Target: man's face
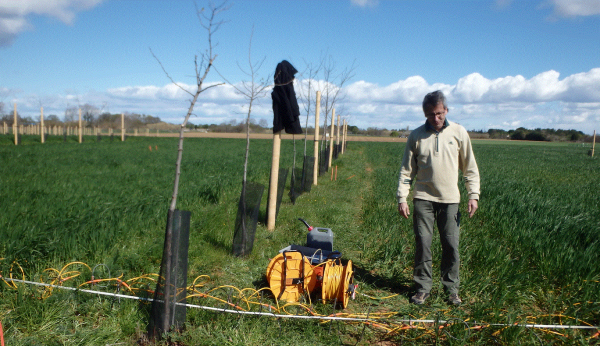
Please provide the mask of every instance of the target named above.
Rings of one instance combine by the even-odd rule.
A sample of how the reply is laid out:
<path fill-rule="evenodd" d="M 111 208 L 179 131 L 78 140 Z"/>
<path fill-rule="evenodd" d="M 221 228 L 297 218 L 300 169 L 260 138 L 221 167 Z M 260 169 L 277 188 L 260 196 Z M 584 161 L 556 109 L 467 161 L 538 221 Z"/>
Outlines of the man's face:
<path fill-rule="evenodd" d="M 424 109 L 424 113 L 428 123 L 437 131 L 441 130 L 444 124 L 448 110 L 448 109 L 443 106 L 443 103 L 439 103 L 435 106 L 427 105 Z"/>

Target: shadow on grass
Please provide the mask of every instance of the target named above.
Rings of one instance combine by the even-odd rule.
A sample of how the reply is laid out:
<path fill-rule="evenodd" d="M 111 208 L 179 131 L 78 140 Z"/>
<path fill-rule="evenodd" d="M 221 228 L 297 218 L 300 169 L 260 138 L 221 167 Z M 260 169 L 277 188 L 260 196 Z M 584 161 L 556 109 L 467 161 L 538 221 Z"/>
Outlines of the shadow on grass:
<path fill-rule="evenodd" d="M 367 284 L 371 285 L 380 289 L 384 289 L 388 290 L 393 293 L 403 295 L 407 297 L 411 295 L 413 290 L 412 285 L 412 279 L 403 278 L 399 277 L 393 277 L 391 278 L 373 274 L 369 271 L 363 268 L 359 267 L 354 264 L 353 268 L 355 277 L 359 282 L 363 282 Z"/>
<path fill-rule="evenodd" d="M 226 253 L 231 254 L 232 250 L 232 244 L 225 244 L 224 242 L 217 239 L 210 234 L 205 234 L 203 238 L 207 243 L 211 245 L 215 248 L 223 251 Z"/>
<path fill-rule="evenodd" d="M 267 223 L 267 210 L 265 209 L 266 210 L 261 209 L 259 212 L 258 221 L 259 223 L 263 223 L 265 226 Z"/>
<path fill-rule="evenodd" d="M 265 274 L 263 274 L 259 279 L 252 281 L 252 283 L 255 289 L 259 289 L 267 287 L 270 287 L 268 280 Z"/>

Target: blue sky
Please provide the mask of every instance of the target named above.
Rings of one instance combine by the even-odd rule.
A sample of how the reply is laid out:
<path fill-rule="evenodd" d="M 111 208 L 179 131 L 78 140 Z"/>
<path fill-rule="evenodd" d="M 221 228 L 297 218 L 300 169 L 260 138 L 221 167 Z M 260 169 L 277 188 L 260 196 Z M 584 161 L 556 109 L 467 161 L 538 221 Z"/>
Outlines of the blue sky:
<path fill-rule="evenodd" d="M 591 134 L 594 129 L 600 130 L 600 0 L 448 1 L 407 0 L 271 1 L 229 0 L 230 7 L 220 18 L 227 21 L 215 34 L 216 68 L 208 76 L 206 83 L 230 82 L 237 86 L 250 78 L 239 69 L 248 67 L 248 51 L 252 34 L 252 61 L 265 60 L 257 76 L 271 80 L 278 61 L 289 60 L 299 71 L 295 86 L 298 95 L 308 83 L 307 64 L 315 66 L 324 58 L 333 63 L 334 75 L 354 66 L 352 77 L 343 82 L 335 110 L 352 125 L 393 129 L 419 126 L 424 120 L 420 103 L 427 92 L 441 88 L 449 98 L 449 118 L 472 130 L 531 128 L 552 128 L 575 129 Z M 0 0 L 0 97 L 5 113 L 11 112 L 14 102 L 21 116 L 39 117 L 40 105 L 46 114 L 64 115 L 66 108 L 86 104 L 115 113 L 128 112 L 155 115 L 168 122 L 180 123 L 187 112 L 190 97 L 173 85 L 151 53 L 151 49 L 177 83 L 186 88 L 194 86 L 194 56 L 202 54 L 207 47 L 206 32 L 199 24 L 193 1 L 138 0 Z M 223 85 L 202 94 L 190 121 L 196 124 L 241 121 L 247 112 L 247 101 L 230 85 Z M 252 107 L 252 119 L 272 122 L 271 100 L 269 93 Z M 322 71 L 311 80 L 318 89 L 325 89 L 325 78 Z M 206 7 L 208 2 L 197 0 L 198 7 Z M 314 111 L 310 111 L 309 123 L 314 124 Z M 340 79 L 330 78 L 339 87 Z"/>

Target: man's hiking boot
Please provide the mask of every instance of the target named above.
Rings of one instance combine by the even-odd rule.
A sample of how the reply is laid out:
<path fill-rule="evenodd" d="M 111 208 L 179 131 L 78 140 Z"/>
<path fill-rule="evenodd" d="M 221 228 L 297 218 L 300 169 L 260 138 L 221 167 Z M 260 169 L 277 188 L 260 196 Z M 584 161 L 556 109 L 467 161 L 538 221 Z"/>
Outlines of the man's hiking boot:
<path fill-rule="evenodd" d="M 411 297 L 410 302 L 417 305 L 422 305 L 429 296 L 431 294 L 423 292 L 419 292 L 417 293 Z"/>
<path fill-rule="evenodd" d="M 461 305 L 462 301 L 459 296 L 458 293 L 453 293 L 451 294 L 450 295 L 448 301 L 453 305 L 457 306 Z"/>

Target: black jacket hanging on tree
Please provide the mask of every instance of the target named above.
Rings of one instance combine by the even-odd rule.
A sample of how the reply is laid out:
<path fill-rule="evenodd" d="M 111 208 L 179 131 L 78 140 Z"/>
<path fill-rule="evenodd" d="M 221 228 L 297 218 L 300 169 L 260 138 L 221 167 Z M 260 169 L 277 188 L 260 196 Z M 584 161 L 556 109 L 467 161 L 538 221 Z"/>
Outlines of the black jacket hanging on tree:
<path fill-rule="evenodd" d="M 299 118 L 300 112 L 293 85 L 294 76 L 298 71 L 288 61 L 284 60 L 277 65 L 274 77 L 275 85 L 271 94 L 273 103 L 272 105 L 274 114 L 273 127 L 273 134 L 285 129 L 285 133 L 294 134 L 303 134 Z"/>

